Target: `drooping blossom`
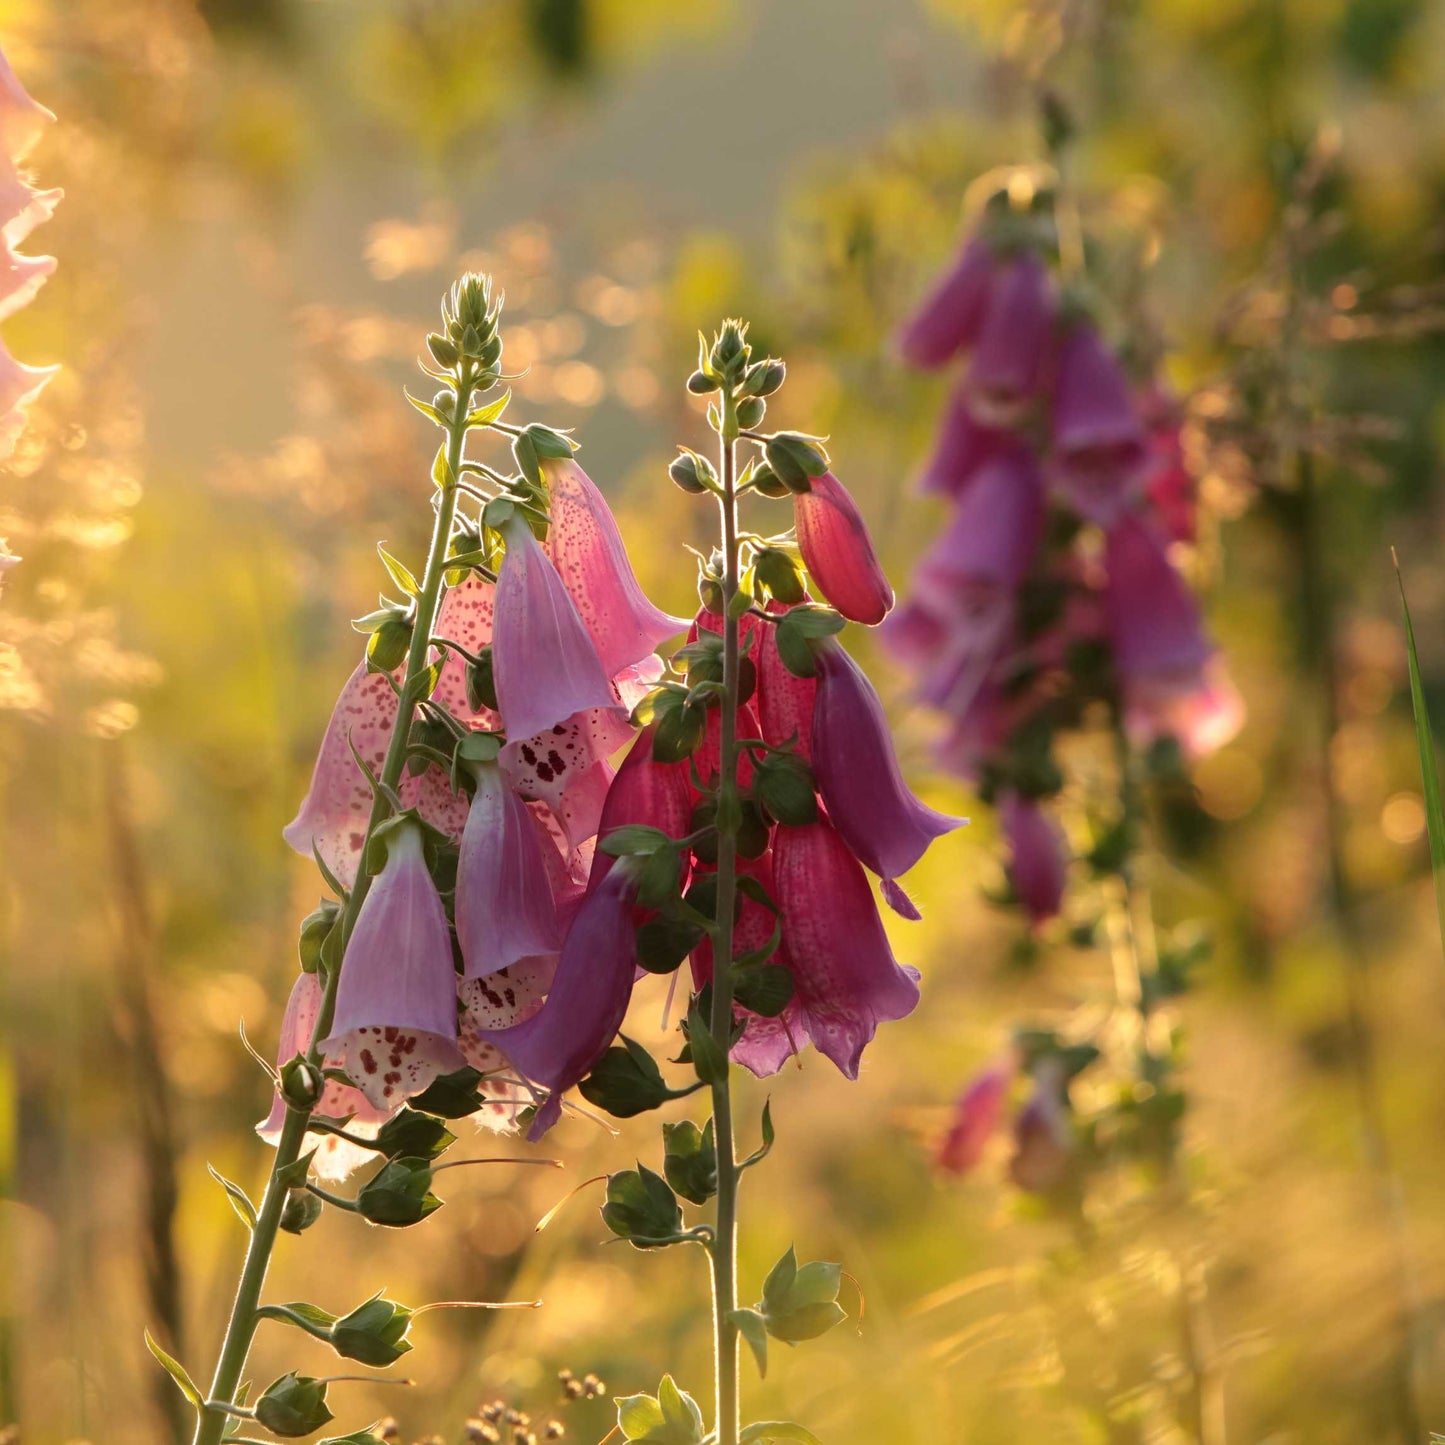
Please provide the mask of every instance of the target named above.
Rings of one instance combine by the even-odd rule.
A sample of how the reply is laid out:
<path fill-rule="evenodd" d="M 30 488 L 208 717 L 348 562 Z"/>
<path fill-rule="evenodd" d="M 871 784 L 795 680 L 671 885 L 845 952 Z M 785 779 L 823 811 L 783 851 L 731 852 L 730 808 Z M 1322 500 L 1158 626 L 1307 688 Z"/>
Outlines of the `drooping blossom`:
<path fill-rule="evenodd" d="M 318 974 L 302 972 L 294 983 L 282 1017 L 276 1061 L 278 1069 L 309 1050 L 322 1003 L 323 989 Z M 393 1111 L 373 1105 L 361 1091 L 334 1080 L 327 1080 L 313 1113 L 325 1119 L 348 1120 L 348 1131 L 362 1138 L 372 1137 Z M 371 1151 L 329 1132 L 316 1131 L 307 1134 L 303 1150 L 314 1150 L 313 1167 L 320 1178 L 337 1181 L 376 1157 Z M 274 1094 L 270 1113 L 256 1127 L 260 1138 L 274 1146 L 279 1140 L 287 1109 L 279 1092 Z"/>
<path fill-rule="evenodd" d="M 519 510 L 500 528 L 507 548 L 498 574 L 493 625 L 493 670 L 499 708 L 510 738 L 531 738 L 589 708 L 610 709 L 617 705 L 598 653 L 572 597 Z"/>
<path fill-rule="evenodd" d="M 586 626 L 608 677 L 652 654 L 660 643 L 682 631 L 687 622 L 662 612 L 645 596 L 629 561 L 617 524 L 600 491 L 575 461 L 550 459 L 541 463 L 550 498 L 550 526 L 545 548 Z"/>
<path fill-rule="evenodd" d="M 1002 265 L 991 283 L 976 343 L 967 368 L 965 383 L 974 417 L 987 426 L 1011 426 L 1020 421 L 1039 390 L 1044 373 L 1053 319 L 1053 303 L 1047 271 L 1033 250 L 1021 250 Z"/>
<path fill-rule="evenodd" d="M 1068 852 L 1063 833 L 1056 820 L 1033 799 L 1024 797 L 1010 788 L 998 800 L 999 821 L 1010 855 L 1008 872 L 1013 891 L 1032 924 L 1036 927 L 1058 915 L 1061 909 L 1067 877 Z"/>
<path fill-rule="evenodd" d="M 958 386 L 954 390 L 946 406 L 933 450 L 918 480 L 918 491 L 957 499 L 998 446 L 1009 437 L 1009 433 L 984 426 L 974 415 L 966 387 Z"/>
<path fill-rule="evenodd" d="M 897 342 L 900 353 L 910 364 L 924 369 L 944 366 L 976 338 L 984 316 L 995 265 L 991 246 L 982 237 L 969 238 L 952 266 L 948 269 L 899 332 Z"/>
<path fill-rule="evenodd" d="M 1081 515 L 1107 528 L 1125 512 L 1147 454 L 1142 423 L 1123 370 L 1092 325 L 1082 321 L 1069 327 L 1061 343 L 1053 403 L 1052 433 L 1053 467 L 1066 495 Z"/>
<path fill-rule="evenodd" d="M 894 592 L 878 560 L 863 517 L 851 495 L 830 472 L 811 479 L 810 490 L 793 495 L 795 526 L 798 546 L 809 573 L 817 587 L 835 609 L 849 620 L 870 626 L 881 622 L 893 604 Z"/>
<path fill-rule="evenodd" d="M 550 1091 L 534 1120 L 528 1138 L 539 1139 L 560 1117 L 562 1094 L 585 1076 L 611 1045 L 626 1013 L 636 969 L 637 950 L 633 913 L 636 884 L 629 868 L 620 866 L 610 870 L 584 898 L 567 933 L 549 992 L 541 1008 L 530 1018 L 509 1028 L 486 1031 L 484 1036 L 498 1047 L 527 1080 Z"/>
<path fill-rule="evenodd" d="M 604 841 L 611 832 L 625 826 L 643 826 L 656 828 L 671 838 L 679 839 L 687 835 L 693 802 L 688 762 L 657 762 L 652 755 L 653 728 L 641 733 L 619 768 L 608 792 L 598 831 L 599 841 Z M 592 873 L 594 883 L 611 870 L 616 860 L 600 850 L 595 856 Z"/>
<path fill-rule="evenodd" d="M 833 826 L 856 857 L 888 885 L 913 867 L 935 839 L 963 825 L 965 820 L 944 815 L 920 802 L 904 781 L 880 701 L 869 680 L 845 650 L 832 639 L 818 650 L 819 675 L 812 725 L 811 755 L 819 789 Z M 908 914 L 897 889 L 884 892 L 892 906 Z"/>
<path fill-rule="evenodd" d="M 1013 1130 L 1014 1152 L 1009 1165 L 1010 1177 L 1016 1186 L 1028 1193 L 1050 1194 L 1065 1182 L 1073 1165 L 1074 1141 L 1070 1118 L 1065 1100 L 1066 1088 L 1057 1060 L 1047 1058 L 1035 1070 L 1035 1090 L 1014 1121 Z"/>
<path fill-rule="evenodd" d="M 1017 1067 L 1016 1060 L 1011 1056 L 991 1063 L 976 1074 L 956 1101 L 948 1128 L 937 1146 L 934 1159 L 939 1171 L 956 1176 L 970 1172 L 981 1160 L 1000 1123 Z"/>
<path fill-rule="evenodd" d="M 522 799 L 507 784 L 495 763 L 472 766 L 475 791 L 461 840 L 457 872 L 455 912 L 456 932 L 468 978 L 482 978 L 527 958 L 557 953 L 561 944 L 561 927 L 546 852 L 558 852 Z"/>
<path fill-rule="evenodd" d="M 815 678 L 798 676 L 788 670 L 780 657 L 773 628 L 764 625 L 759 634 L 755 655 L 757 674 L 756 712 L 762 740 L 778 748 L 792 741 L 795 753 L 805 760 L 811 759 L 811 739 L 817 682 Z M 784 604 L 770 601 L 769 610 L 779 615 L 790 609 Z"/>
<path fill-rule="evenodd" d="M 919 1001 L 918 972 L 896 963 L 861 865 L 833 826 L 822 817 L 811 825 L 777 829 L 773 860 L 777 901 L 783 913 L 783 935 L 791 965 L 800 1018 L 812 1043 L 850 1079 L 857 1078 L 862 1054 L 880 1023 L 907 1017 Z"/>
<path fill-rule="evenodd" d="M 426 864 L 421 828 L 405 820 L 385 834 L 386 862 L 364 899 L 343 958 L 332 1032 L 322 1045 L 375 1107 L 390 1110 L 423 1090 L 439 1075 L 461 1068 L 465 1062 L 457 1046 L 457 984 L 446 912 Z"/>

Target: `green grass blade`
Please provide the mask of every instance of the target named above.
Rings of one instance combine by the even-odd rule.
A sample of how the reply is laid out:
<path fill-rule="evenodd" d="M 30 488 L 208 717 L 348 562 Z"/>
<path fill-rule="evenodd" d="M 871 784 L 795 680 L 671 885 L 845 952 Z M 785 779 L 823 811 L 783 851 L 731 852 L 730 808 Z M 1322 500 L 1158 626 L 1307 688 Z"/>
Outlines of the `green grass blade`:
<path fill-rule="evenodd" d="M 1442 946 L 1445 950 L 1445 813 L 1442 809 L 1441 794 L 1433 737 L 1422 684 L 1415 638 L 1398 559 L 1394 557 L 1397 579 L 1400 589 L 1406 636 L 1411 696 L 1420 763 L 1430 851 Z"/>

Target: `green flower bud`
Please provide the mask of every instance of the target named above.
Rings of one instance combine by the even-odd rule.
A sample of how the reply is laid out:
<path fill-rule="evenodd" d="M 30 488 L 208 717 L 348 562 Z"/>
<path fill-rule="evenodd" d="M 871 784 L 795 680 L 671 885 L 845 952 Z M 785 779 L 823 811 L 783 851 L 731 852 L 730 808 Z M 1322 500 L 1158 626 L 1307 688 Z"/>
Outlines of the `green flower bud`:
<path fill-rule="evenodd" d="M 327 1386 L 325 1381 L 290 1372 L 272 1383 L 256 1402 L 255 1415 L 256 1421 L 273 1433 L 284 1438 L 302 1437 L 320 1429 L 335 1417 L 325 1403 Z"/>
<path fill-rule="evenodd" d="M 759 463 L 754 469 L 751 475 L 751 485 L 759 494 L 772 498 L 782 498 L 790 495 L 789 488 L 767 463 Z"/>
<path fill-rule="evenodd" d="M 404 1227 L 418 1223 L 441 1206 L 442 1201 L 430 1193 L 432 1171 L 427 1161 L 413 1158 L 399 1158 L 388 1162 L 356 1195 L 357 1212 L 372 1223 L 389 1227 Z"/>
<path fill-rule="evenodd" d="M 751 366 L 748 370 L 745 385 L 746 394 L 751 397 L 764 397 L 772 394 L 779 390 L 785 379 L 786 369 L 783 361 L 769 358 Z"/>
<path fill-rule="evenodd" d="M 804 601 L 806 594 L 804 580 L 798 562 L 787 552 L 778 548 L 763 548 L 756 553 L 754 559 L 755 576 L 763 583 L 772 597 L 781 602 L 795 604 Z"/>
<path fill-rule="evenodd" d="M 368 640 L 366 651 L 367 659 L 376 670 L 388 672 L 393 671 L 403 663 L 409 651 L 413 629 L 411 621 L 405 616 L 393 615 L 372 633 Z"/>
<path fill-rule="evenodd" d="M 319 1100 L 324 1088 L 324 1080 L 319 1070 L 306 1061 L 302 1056 L 298 1055 L 285 1064 L 280 1071 L 280 1094 L 287 1104 L 298 1109 L 312 1109 Z"/>
<path fill-rule="evenodd" d="M 319 1219 L 324 1209 L 323 1201 L 309 1190 L 302 1188 L 292 1188 L 288 1193 L 282 1208 L 279 1224 L 282 1230 L 291 1234 L 301 1234 Z"/>
<path fill-rule="evenodd" d="M 482 336 L 474 324 L 468 324 L 464 327 L 461 342 L 461 353 L 470 358 L 478 356 L 483 344 Z"/>
<path fill-rule="evenodd" d="M 720 383 L 717 379 L 711 377 L 701 370 L 697 370 L 689 376 L 687 383 L 687 388 L 690 393 L 697 395 L 704 395 L 719 389 Z"/>
<path fill-rule="evenodd" d="M 432 402 L 433 408 L 444 417 L 451 417 L 455 411 L 456 399 L 455 393 L 450 388 L 444 388 L 435 393 Z"/>
<path fill-rule="evenodd" d="M 741 401 L 737 407 L 737 418 L 740 426 L 746 429 L 753 429 L 760 425 L 764 418 L 766 411 L 766 404 L 761 398 L 749 397 Z"/>
<path fill-rule="evenodd" d="M 716 483 L 716 474 L 710 463 L 696 453 L 686 450 L 669 465 L 668 475 L 675 484 L 687 493 L 700 494 L 708 490 L 708 483 Z"/>
<path fill-rule="evenodd" d="M 378 1297 L 370 1300 L 336 1321 L 330 1332 L 330 1342 L 339 1355 L 377 1368 L 389 1366 L 413 1348 L 405 1337 L 414 1311 L 393 1301 Z"/>
<path fill-rule="evenodd" d="M 323 947 L 339 917 L 340 909 L 336 901 L 328 899 L 304 919 L 301 925 L 298 943 L 300 965 L 304 972 L 314 973 L 321 961 Z"/>
<path fill-rule="evenodd" d="M 440 367 L 449 368 L 456 365 L 459 355 L 456 345 L 448 338 L 436 333 L 427 336 L 427 346 L 433 358 Z"/>

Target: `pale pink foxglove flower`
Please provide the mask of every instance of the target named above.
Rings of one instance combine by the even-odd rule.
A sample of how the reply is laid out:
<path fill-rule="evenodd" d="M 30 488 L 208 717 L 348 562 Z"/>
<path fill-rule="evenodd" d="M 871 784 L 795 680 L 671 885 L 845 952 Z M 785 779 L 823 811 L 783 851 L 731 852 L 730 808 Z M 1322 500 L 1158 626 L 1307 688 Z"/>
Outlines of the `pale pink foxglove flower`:
<path fill-rule="evenodd" d="M 464 1067 L 457 1043 L 457 984 L 446 912 L 427 866 L 420 826 L 404 820 L 385 833 L 386 862 L 364 899 L 343 958 L 332 1030 L 322 1046 L 374 1106 L 390 1110 L 426 1089 L 437 1076 Z"/>

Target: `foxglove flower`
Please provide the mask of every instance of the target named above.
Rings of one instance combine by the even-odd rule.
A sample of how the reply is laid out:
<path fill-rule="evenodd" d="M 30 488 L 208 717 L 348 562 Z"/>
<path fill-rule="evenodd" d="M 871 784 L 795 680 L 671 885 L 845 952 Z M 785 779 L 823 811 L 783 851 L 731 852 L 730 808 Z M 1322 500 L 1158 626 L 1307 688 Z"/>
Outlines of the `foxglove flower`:
<path fill-rule="evenodd" d="M 629 867 L 614 867 L 582 901 L 564 942 L 550 990 L 540 1010 L 530 1018 L 509 1028 L 482 1032 L 488 1040 L 498 1046 L 526 1079 L 550 1092 L 537 1113 L 528 1136 L 535 1141 L 548 1131 L 560 1115 L 562 1094 L 585 1077 L 611 1044 L 626 1014 L 636 971 L 636 940 L 633 912 L 636 884 Z"/>
<path fill-rule="evenodd" d="M 1022 251 L 1001 268 L 991 286 L 977 342 L 967 371 L 966 386 L 974 416 L 986 426 L 1010 427 L 1020 421 L 1041 385 L 1054 310 L 1047 271 L 1033 251 Z"/>
<path fill-rule="evenodd" d="M 653 729 L 648 729 L 639 736 L 619 768 L 608 792 L 598 831 L 599 841 L 605 841 L 609 833 L 623 826 L 644 826 L 656 828 L 671 838 L 680 839 L 688 834 L 693 800 L 688 762 L 664 763 L 655 761 L 652 756 Z M 600 851 L 594 857 L 592 879 L 594 884 L 612 869 L 617 860 Z"/>
<path fill-rule="evenodd" d="M 812 728 L 812 761 L 820 792 L 834 827 L 858 859 L 885 882 L 885 898 L 898 912 L 918 917 L 893 881 L 914 866 L 935 839 L 963 825 L 964 820 L 939 813 L 923 804 L 909 789 L 902 776 L 880 700 L 864 673 L 841 646 L 832 641 L 818 650 L 819 674 Z"/>
<path fill-rule="evenodd" d="M 978 1073 L 957 1100 L 949 1127 L 935 1152 L 935 1163 L 942 1172 L 957 1176 L 967 1173 L 977 1166 L 999 1125 L 1016 1069 L 1013 1058 L 991 1063 Z"/>
<path fill-rule="evenodd" d="M 609 680 L 574 601 L 519 510 L 501 526 L 506 548 L 496 587 L 493 647 L 494 682 L 502 718 L 510 738 L 531 738 L 587 709 L 618 707 Z"/>
<path fill-rule="evenodd" d="M 4 54 L 0 51 L 0 149 L 13 162 L 18 162 L 30 151 L 47 125 L 54 122 L 55 115 L 28 95 Z"/>
<path fill-rule="evenodd" d="M 301 972 L 291 990 L 282 1018 L 277 1055 L 278 1069 L 309 1050 L 323 996 L 322 984 L 316 973 Z M 373 1106 L 359 1090 L 329 1079 L 313 1112 L 324 1119 L 349 1120 L 348 1131 L 362 1138 L 371 1138 L 392 1111 Z M 342 1180 L 357 1168 L 375 1158 L 372 1152 L 326 1131 L 307 1134 L 303 1149 L 314 1150 L 313 1168 L 321 1179 Z M 259 1136 L 274 1147 L 278 1143 L 286 1114 L 286 1105 L 277 1091 L 268 1116 L 256 1126 Z"/>
<path fill-rule="evenodd" d="M 861 864 L 829 822 L 823 819 L 802 827 L 779 827 L 774 844 L 775 897 L 783 912 L 783 934 L 794 977 L 796 1002 L 811 1041 L 847 1078 L 856 1079 L 863 1051 L 881 1023 L 906 1017 L 919 1002 L 917 970 L 900 966 L 894 958 Z"/>
<path fill-rule="evenodd" d="M 918 488 L 922 493 L 958 498 L 1007 434 L 983 426 L 973 414 L 967 389 L 957 387 L 948 401 L 933 452 L 919 478 Z"/>
<path fill-rule="evenodd" d="M 462 836 L 458 863 L 455 902 L 456 931 L 468 978 L 485 977 L 529 957 L 555 954 L 561 946 L 561 931 L 545 849 L 558 852 L 545 836 L 524 801 L 508 787 L 497 764 L 480 764 L 471 769 L 477 786 Z"/>
<path fill-rule="evenodd" d="M 901 357 L 916 367 L 929 369 L 941 367 L 974 341 L 982 324 L 995 264 L 991 247 L 980 237 L 967 241 L 952 267 L 948 270 L 899 333 L 897 344 Z"/>
<path fill-rule="evenodd" d="M 877 558 L 865 522 L 853 498 L 830 472 L 811 479 L 810 491 L 793 495 L 795 527 L 798 545 L 809 574 L 832 606 L 848 620 L 871 626 L 880 623 L 894 603 L 893 590 Z"/>
<path fill-rule="evenodd" d="M 811 759 L 811 737 L 817 682 L 815 678 L 797 676 L 788 670 L 780 657 L 773 627 L 763 625 L 754 652 L 757 675 L 756 711 L 761 739 L 777 748 L 792 740 L 795 753 L 805 761 Z M 784 613 L 790 608 L 773 600 L 768 605 L 769 612 Z"/>
<path fill-rule="evenodd" d="M 1015 894 L 1035 928 L 1057 915 L 1061 909 L 1066 882 L 1068 854 L 1063 834 L 1055 819 L 1035 801 L 1010 790 L 1000 797 L 998 807 L 1001 827 L 1010 851 L 1009 877 Z"/>
<path fill-rule="evenodd" d="M 343 959 L 332 1033 L 322 1046 L 376 1108 L 393 1109 L 428 1086 L 436 1076 L 464 1066 L 457 1044 L 457 987 L 446 912 L 426 864 L 420 826 L 405 820 L 385 834 L 387 857 L 360 910 Z"/>
<path fill-rule="evenodd" d="M 687 622 L 664 613 L 648 600 L 635 576 L 616 522 L 601 493 L 580 467 L 571 460 L 548 459 L 541 464 L 550 495 L 550 524 L 546 550 L 591 635 L 606 675 L 611 676 L 653 654 L 658 644 L 682 631 Z"/>
<path fill-rule="evenodd" d="M 1073 1163 L 1074 1141 L 1069 1115 L 1065 1102 L 1065 1086 L 1056 1060 L 1046 1060 L 1037 1070 L 1035 1090 L 1013 1123 L 1014 1153 L 1010 1163 L 1010 1175 L 1015 1185 L 1028 1193 L 1049 1194 L 1065 1182 Z"/>
<path fill-rule="evenodd" d="M 1061 344 L 1053 404 L 1052 432 L 1054 473 L 1077 512 L 1104 527 L 1112 526 L 1132 500 L 1136 481 L 1147 456 L 1142 423 L 1133 402 L 1124 371 L 1092 325 L 1081 322 L 1070 327 Z"/>
<path fill-rule="evenodd" d="M 1105 607 L 1117 671 L 1124 696 L 1126 720 L 1133 735 L 1145 739 L 1171 733 L 1193 754 L 1205 752 L 1229 742 L 1242 722 L 1242 706 L 1215 658 L 1215 650 L 1204 632 L 1197 601 L 1168 558 L 1162 541 L 1146 519 L 1129 515 L 1107 534 Z"/>

